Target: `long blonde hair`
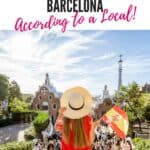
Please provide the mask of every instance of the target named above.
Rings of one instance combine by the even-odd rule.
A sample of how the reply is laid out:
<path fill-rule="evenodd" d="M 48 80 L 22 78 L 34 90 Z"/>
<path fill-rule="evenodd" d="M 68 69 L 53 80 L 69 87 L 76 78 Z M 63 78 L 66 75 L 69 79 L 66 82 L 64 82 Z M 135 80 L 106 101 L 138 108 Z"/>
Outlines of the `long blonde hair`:
<path fill-rule="evenodd" d="M 84 129 L 83 120 L 83 118 L 79 119 L 71 119 L 64 117 L 64 130 L 63 134 L 65 139 L 65 141 L 69 143 L 70 142 L 69 140 L 71 135 L 70 134 L 72 130 L 73 133 L 73 142 L 75 147 L 78 148 L 89 146 L 89 139 L 88 139 Z"/>

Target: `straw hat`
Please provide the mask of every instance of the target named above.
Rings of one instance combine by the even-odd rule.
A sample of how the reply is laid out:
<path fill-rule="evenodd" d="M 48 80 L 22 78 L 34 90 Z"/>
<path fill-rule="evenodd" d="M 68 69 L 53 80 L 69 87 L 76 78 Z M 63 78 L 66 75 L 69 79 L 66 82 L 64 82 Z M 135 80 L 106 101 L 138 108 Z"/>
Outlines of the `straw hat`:
<path fill-rule="evenodd" d="M 74 87 L 70 89 L 69 89 L 66 91 L 64 93 L 61 98 L 61 107 L 65 107 L 67 108 L 65 112 L 64 111 L 64 116 L 71 119 L 78 119 L 83 117 L 87 115 L 91 112 L 92 108 L 92 97 L 88 91 L 82 87 Z"/>

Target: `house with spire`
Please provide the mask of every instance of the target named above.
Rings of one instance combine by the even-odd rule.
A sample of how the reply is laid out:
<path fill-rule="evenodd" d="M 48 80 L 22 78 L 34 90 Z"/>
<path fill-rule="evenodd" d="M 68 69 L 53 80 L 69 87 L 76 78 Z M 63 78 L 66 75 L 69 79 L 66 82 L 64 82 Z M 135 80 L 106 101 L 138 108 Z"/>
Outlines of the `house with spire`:
<path fill-rule="evenodd" d="M 47 74 L 46 72 L 45 80 L 44 84 L 41 86 L 39 86 L 39 88 L 37 92 L 35 93 L 35 97 L 33 98 L 32 105 L 33 109 L 38 110 L 48 111 L 49 116 L 53 119 L 54 123 L 56 119 L 58 114 L 58 111 L 60 107 L 60 98 L 61 94 L 59 92 L 58 93 L 56 89 L 50 81 L 49 76 L 48 72 Z"/>

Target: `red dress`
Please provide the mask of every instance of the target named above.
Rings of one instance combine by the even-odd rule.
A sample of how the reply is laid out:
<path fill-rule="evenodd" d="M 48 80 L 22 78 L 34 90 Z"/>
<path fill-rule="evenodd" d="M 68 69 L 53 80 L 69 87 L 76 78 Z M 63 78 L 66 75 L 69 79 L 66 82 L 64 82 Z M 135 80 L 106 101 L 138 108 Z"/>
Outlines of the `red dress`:
<path fill-rule="evenodd" d="M 91 146 L 89 146 L 82 148 L 75 148 L 74 145 L 73 140 L 74 142 L 73 136 L 74 138 L 73 132 L 71 132 L 69 142 L 68 142 L 69 144 L 66 143 L 63 139 L 63 137 L 61 142 L 62 150 L 90 150 L 92 149 Z M 90 134 L 92 125 L 92 121 L 93 121 L 91 117 L 89 116 L 85 116 L 83 119 L 83 124 L 85 132 L 89 140 L 90 137 Z M 57 120 L 56 123 L 55 128 L 59 130 L 59 131 L 63 131 L 63 121 L 61 120 Z"/>

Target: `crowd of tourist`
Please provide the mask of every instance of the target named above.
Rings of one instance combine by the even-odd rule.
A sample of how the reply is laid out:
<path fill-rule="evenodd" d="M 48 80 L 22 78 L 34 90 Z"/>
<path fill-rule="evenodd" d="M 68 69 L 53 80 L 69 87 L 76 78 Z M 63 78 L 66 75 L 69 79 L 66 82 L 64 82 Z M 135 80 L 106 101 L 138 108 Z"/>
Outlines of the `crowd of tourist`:
<path fill-rule="evenodd" d="M 61 140 L 55 139 L 48 140 L 48 143 L 47 144 L 43 143 L 45 142 L 43 141 L 39 139 L 35 141 L 34 142 L 33 150 L 61 150 L 61 146 L 60 141 Z"/>
<path fill-rule="evenodd" d="M 92 146 L 92 150 L 133 150 L 133 146 L 131 138 L 128 135 L 125 140 L 120 138 L 114 133 L 109 126 L 105 125 L 100 125 L 102 126 L 98 126 L 95 130 L 95 138 L 94 142 Z M 33 150 L 61 150 L 61 148 L 60 135 L 55 133 L 51 135 L 51 134 L 48 133 L 49 130 L 47 128 L 47 130 L 43 132 L 43 139 L 41 140 L 39 139 L 34 141 L 34 146 Z"/>
<path fill-rule="evenodd" d="M 116 133 L 112 131 L 111 128 L 110 128 L 106 125 L 102 126 L 100 126 L 95 129 L 95 136 L 96 134 L 95 139 L 93 145 L 93 150 L 132 150 L 133 148 L 133 146 L 131 138 L 128 136 L 124 139 L 119 138 Z"/>

